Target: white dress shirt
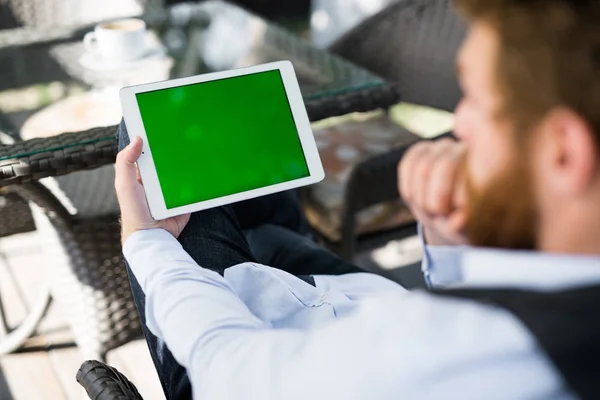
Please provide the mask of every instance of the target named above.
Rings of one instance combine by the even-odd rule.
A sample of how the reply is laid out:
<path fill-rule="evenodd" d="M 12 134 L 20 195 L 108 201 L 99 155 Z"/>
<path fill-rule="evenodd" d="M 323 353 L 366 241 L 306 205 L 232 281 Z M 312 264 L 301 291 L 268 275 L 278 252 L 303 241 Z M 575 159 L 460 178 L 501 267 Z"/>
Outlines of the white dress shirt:
<path fill-rule="evenodd" d="M 163 229 L 138 231 L 127 239 L 123 251 L 146 296 L 146 318 L 149 329 L 166 343 L 178 362 L 187 368 L 195 399 L 344 399 L 572 399 L 573 395 L 523 324 L 505 309 L 459 299 L 437 297 L 422 291 L 411 292 L 384 278 L 366 273 L 337 276 L 315 276 L 316 287 L 280 270 L 249 262 L 226 269 L 224 277 L 198 266 L 175 239 Z M 583 257 L 428 246 L 423 264 L 426 277 L 431 285 L 474 288 L 499 286 L 547 291 L 600 283 L 600 257 Z"/>

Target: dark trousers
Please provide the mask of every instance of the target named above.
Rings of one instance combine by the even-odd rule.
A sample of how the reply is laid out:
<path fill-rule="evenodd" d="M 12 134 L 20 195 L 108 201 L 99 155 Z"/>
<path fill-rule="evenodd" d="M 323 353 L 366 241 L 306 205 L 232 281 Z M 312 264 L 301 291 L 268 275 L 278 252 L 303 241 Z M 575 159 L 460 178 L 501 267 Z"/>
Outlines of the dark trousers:
<path fill-rule="evenodd" d="M 309 283 L 314 284 L 313 275 L 339 275 L 364 271 L 316 244 L 310 237 L 310 229 L 300 206 L 296 192 L 289 191 L 192 214 L 188 224 L 178 239 L 183 247 L 200 266 L 223 274 L 226 268 L 245 262 L 254 262 L 279 268 L 297 276 Z M 191 399 L 191 386 L 185 369 L 177 363 L 163 341 L 155 336 L 145 326 L 145 296 L 139 284 L 127 265 L 134 299 L 138 310 L 149 349 L 167 399 Z M 117 132 L 120 150 L 128 144 L 129 140 L 125 124 L 122 122 Z"/>

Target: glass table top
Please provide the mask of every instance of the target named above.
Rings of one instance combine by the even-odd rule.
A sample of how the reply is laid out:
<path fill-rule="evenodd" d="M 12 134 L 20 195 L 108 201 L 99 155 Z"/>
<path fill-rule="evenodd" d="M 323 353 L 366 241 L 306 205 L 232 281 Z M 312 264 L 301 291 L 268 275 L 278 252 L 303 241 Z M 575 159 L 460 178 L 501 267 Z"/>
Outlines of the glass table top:
<path fill-rule="evenodd" d="M 118 87 L 235 68 L 288 59 L 294 65 L 306 103 L 386 85 L 383 79 L 327 51 L 318 49 L 298 36 L 244 9 L 224 1 L 214 0 L 200 3 L 186 3 L 146 13 L 143 17 L 149 29 L 149 39 L 163 56 L 149 57 L 121 68 L 87 61 L 82 39 L 84 34 L 92 30 L 94 26 L 49 29 L 45 31 L 35 30 L 0 31 L 0 130 L 19 137 L 27 120 L 46 107 L 51 108 L 71 97 L 93 93 L 118 103 Z M 85 143 L 65 143 L 53 149 L 43 148 L 22 155 L 30 155 L 36 152 L 56 150 Z M 106 122 L 95 126 L 114 126 L 119 116 L 113 112 Z M 87 141 L 113 140 L 113 134 L 91 139 Z M 10 159 L 22 154 L 11 154 Z M 65 128 L 68 133 L 74 129 Z"/>

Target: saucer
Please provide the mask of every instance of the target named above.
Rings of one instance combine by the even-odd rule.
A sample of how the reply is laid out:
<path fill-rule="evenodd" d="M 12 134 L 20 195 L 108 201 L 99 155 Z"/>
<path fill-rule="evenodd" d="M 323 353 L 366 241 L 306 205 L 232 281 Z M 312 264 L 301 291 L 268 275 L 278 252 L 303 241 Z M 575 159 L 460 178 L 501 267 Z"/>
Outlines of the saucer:
<path fill-rule="evenodd" d="M 165 49 L 161 46 L 155 46 L 148 49 L 144 55 L 138 59 L 129 61 L 122 61 L 103 58 L 100 54 L 93 52 L 85 52 L 79 59 L 80 65 L 87 69 L 98 72 L 104 72 L 124 70 L 136 68 L 145 63 L 152 60 L 164 57 L 166 53 Z"/>

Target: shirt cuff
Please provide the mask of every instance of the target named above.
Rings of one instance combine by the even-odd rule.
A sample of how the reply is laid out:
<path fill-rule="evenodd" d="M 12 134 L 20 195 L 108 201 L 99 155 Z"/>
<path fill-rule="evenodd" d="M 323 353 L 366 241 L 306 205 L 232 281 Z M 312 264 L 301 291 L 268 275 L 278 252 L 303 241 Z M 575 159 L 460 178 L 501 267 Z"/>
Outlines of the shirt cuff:
<path fill-rule="evenodd" d="M 145 293 L 147 292 L 147 284 L 153 274 L 174 262 L 181 262 L 196 263 L 191 257 L 183 248 L 177 239 L 164 229 L 157 228 L 152 229 L 136 231 L 127 238 L 123 246 L 123 254 L 131 270 Z"/>
<path fill-rule="evenodd" d="M 462 257 L 465 250 L 465 246 L 446 246 L 428 245 L 425 241 L 422 225 L 418 224 L 418 232 L 423 248 L 424 254 L 422 264 L 422 271 L 426 282 L 429 288 L 442 287 L 457 284 L 462 281 L 462 275 L 461 271 Z"/>

